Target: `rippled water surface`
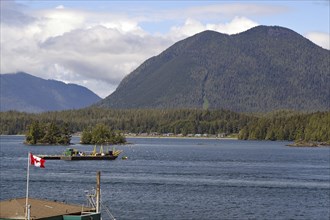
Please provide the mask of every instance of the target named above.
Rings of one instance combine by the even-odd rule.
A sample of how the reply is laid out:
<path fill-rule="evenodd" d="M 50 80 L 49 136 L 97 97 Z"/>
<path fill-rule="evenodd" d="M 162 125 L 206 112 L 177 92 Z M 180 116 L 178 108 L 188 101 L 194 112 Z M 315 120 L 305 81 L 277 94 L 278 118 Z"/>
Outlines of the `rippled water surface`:
<path fill-rule="evenodd" d="M 286 146 L 287 142 L 246 141 L 228 140 L 194 139 L 133 138 L 127 140 L 132 144 L 115 147 L 124 151 L 121 156 L 128 156 L 129 160 L 101 161 L 68 161 L 46 160 L 45 169 L 30 167 L 30 197 L 47 199 L 79 204 L 86 204 L 85 190 L 89 190 L 96 186 L 96 171 L 101 171 L 101 190 L 103 204 L 109 207 L 116 219 L 330 219 L 330 148 L 292 148 Z M 35 154 L 60 154 L 68 147 L 64 146 L 26 146 L 22 144 L 24 137 L 14 136 L 1 136 L 1 174 L 0 183 L 1 189 L 0 200 L 25 197 L 26 189 L 26 179 L 27 157 L 29 151 Z M 76 144 L 72 147 L 85 151 L 92 151 L 94 146 L 84 146 Z M 79 139 L 74 137 L 73 142 L 78 143 Z"/>

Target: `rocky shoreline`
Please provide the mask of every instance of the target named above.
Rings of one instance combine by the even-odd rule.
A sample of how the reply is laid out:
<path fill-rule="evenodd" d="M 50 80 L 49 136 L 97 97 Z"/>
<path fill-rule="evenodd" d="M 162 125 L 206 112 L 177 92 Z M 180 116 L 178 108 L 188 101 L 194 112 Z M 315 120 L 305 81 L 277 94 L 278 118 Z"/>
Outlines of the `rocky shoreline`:
<path fill-rule="evenodd" d="M 294 147 L 330 147 L 330 144 L 326 142 L 317 142 L 301 141 L 297 141 L 292 144 L 288 144 L 287 146 Z"/>

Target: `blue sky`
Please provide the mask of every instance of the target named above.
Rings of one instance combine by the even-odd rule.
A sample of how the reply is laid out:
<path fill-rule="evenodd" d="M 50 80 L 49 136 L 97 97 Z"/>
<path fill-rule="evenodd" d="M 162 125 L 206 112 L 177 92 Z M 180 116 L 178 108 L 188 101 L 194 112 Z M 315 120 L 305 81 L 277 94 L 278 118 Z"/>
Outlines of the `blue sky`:
<path fill-rule="evenodd" d="M 329 32 L 329 6 L 329 0 L 297 0 L 255 1 L 231 1 L 227 0 L 217 1 L 138 1 L 81 1 L 77 0 L 71 1 L 59 1 L 45 0 L 43 1 L 29 0 L 27 1 L 18 1 L 16 2 L 27 6 L 28 8 L 38 10 L 53 8 L 61 5 L 65 7 L 80 10 L 111 13 L 112 12 L 117 13 L 119 12 L 127 14 L 130 16 L 137 16 L 140 14 L 146 16 L 148 12 L 153 11 L 157 13 L 159 11 L 165 13 L 165 11 L 178 10 L 184 11 L 189 8 L 201 6 L 233 4 L 263 5 L 267 5 L 271 7 L 276 6 L 284 10 L 272 14 L 255 14 L 247 12 L 244 13 L 240 12 L 240 15 L 248 16 L 261 24 L 268 25 L 277 25 L 287 27 L 301 33 L 308 32 L 312 30 L 318 31 Z M 182 23 L 185 17 L 180 17 L 166 18 L 167 21 L 151 22 L 142 22 L 141 26 L 145 28 L 145 30 L 153 32 L 165 32 L 173 25 Z M 227 17 L 219 15 L 219 17 L 208 18 L 206 15 L 203 18 L 199 17 L 202 21 L 211 21 L 215 22 L 219 19 L 224 21 Z M 230 19 L 229 15 L 226 19 Z"/>
<path fill-rule="evenodd" d="M 30 0 L 26 1 L 14 1 L 6 0 L 1 2 L 1 73 L 10 73 L 20 71 L 24 71 L 42 78 L 59 80 L 69 83 L 76 83 L 87 87 L 102 97 L 106 96 L 113 92 L 123 78 L 149 57 L 157 55 L 177 41 L 207 29 L 214 30 L 222 33 L 233 34 L 241 32 L 258 25 L 276 25 L 290 28 L 324 48 L 329 49 L 329 15 L 330 7 L 329 0 L 293 1 L 170 1 L 49 1 Z"/>

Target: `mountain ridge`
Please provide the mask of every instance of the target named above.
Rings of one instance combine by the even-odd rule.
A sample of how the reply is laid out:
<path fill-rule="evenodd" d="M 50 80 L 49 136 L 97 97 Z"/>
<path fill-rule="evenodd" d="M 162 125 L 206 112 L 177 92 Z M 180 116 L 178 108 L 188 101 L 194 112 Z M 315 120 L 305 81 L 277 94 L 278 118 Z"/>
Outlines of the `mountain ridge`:
<path fill-rule="evenodd" d="M 205 31 L 177 42 L 157 56 L 149 58 L 130 74 L 124 78 L 115 91 L 97 104 L 97 106 L 115 108 L 197 108 L 226 109 L 241 112 L 263 112 L 281 109 L 287 109 L 309 111 L 316 111 L 329 110 L 330 93 L 329 89 L 329 51 L 318 46 L 292 30 L 277 26 L 257 26 L 239 34 L 231 35 L 223 34 L 213 31 Z"/>
<path fill-rule="evenodd" d="M 67 84 L 63 82 L 54 80 L 46 80 L 29 74 L 24 72 L 16 72 L 18 73 L 0 74 L 1 79 L 0 110 L 5 111 L 14 110 L 18 111 L 35 113 L 49 111 L 55 111 L 71 109 L 77 109 L 89 106 L 102 99 L 85 87 L 74 84 Z"/>

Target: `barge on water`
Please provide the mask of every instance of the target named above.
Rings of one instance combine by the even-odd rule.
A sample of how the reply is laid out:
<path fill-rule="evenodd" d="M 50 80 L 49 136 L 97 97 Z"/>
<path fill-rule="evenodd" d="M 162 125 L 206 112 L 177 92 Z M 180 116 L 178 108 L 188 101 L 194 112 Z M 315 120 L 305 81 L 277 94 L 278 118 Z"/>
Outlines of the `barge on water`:
<path fill-rule="evenodd" d="M 122 151 L 123 150 L 116 150 L 114 149 L 110 151 L 104 152 L 102 146 L 101 147 L 100 152 L 96 154 L 96 147 L 95 147 L 93 152 L 89 153 L 78 151 L 77 149 L 69 148 L 64 151 L 63 155 L 38 155 L 40 158 L 48 160 L 70 160 L 68 161 L 75 160 L 115 160 L 119 155 Z"/>

